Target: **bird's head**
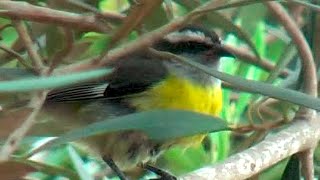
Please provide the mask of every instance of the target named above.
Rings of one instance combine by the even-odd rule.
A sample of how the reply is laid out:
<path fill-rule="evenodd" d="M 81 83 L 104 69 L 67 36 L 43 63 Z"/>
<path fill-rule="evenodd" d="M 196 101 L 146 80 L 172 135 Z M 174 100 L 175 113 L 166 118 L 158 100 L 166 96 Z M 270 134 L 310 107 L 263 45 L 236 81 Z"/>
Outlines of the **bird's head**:
<path fill-rule="evenodd" d="M 179 55 L 190 60 L 197 62 L 210 68 L 218 69 L 220 64 L 220 57 L 233 57 L 233 55 L 224 48 L 219 37 L 214 31 L 211 31 L 202 27 L 189 25 L 176 31 L 167 34 L 164 38 L 154 45 L 154 48 L 161 51 L 166 51 L 174 54 Z M 172 61 L 168 61 L 167 65 L 171 72 L 181 76 L 184 76 L 188 78 L 196 81 L 206 85 L 210 84 L 214 81 L 219 82 L 210 76 L 196 69 L 186 65 L 180 62 Z"/>

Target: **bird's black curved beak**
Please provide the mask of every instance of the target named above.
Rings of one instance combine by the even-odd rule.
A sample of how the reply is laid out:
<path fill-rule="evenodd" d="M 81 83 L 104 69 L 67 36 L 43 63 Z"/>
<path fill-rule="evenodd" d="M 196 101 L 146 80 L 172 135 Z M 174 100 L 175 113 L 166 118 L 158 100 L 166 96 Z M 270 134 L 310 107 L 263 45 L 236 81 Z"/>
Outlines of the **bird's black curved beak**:
<path fill-rule="evenodd" d="M 217 53 L 219 57 L 225 57 L 236 58 L 235 55 L 228 51 L 225 46 L 219 46 L 217 49 Z"/>

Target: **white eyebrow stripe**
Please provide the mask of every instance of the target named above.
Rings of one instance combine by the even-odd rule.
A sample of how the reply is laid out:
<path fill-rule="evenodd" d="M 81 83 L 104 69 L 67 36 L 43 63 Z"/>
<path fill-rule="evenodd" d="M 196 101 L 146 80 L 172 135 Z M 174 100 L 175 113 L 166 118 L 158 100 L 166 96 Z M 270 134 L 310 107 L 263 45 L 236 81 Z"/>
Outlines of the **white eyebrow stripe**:
<path fill-rule="evenodd" d="M 188 31 L 178 32 L 174 32 L 170 33 L 164 37 L 164 39 L 172 43 L 183 42 L 191 41 L 208 44 L 209 45 L 213 45 L 213 43 L 210 37 L 205 36 L 205 34 L 199 31 L 193 32 L 195 31 L 186 30 Z"/>

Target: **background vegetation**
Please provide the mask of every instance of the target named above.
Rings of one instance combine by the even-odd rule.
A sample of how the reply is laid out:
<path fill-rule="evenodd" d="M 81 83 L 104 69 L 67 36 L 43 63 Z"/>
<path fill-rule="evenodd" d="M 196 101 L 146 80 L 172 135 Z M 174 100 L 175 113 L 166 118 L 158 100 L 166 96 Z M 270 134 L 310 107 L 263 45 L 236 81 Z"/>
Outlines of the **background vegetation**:
<path fill-rule="evenodd" d="M 210 133 L 201 146 L 187 149 L 174 148 L 165 153 L 156 164 L 178 176 L 217 162 L 223 163 L 227 157 L 255 145 L 269 135 L 281 136 L 276 133 L 290 129 L 294 118 L 298 119 L 302 117 L 307 123 L 316 123 L 301 127 L 319 127 L 319 119 L 313 110 L 298 107 L 302 105 L 312 109 L 320 110 L 320 102 L 317 98 L 317 84 L 320 74 L 319 68 L 320 60 L 320 0 L 307 0 L 303 1 L 293 0 L 270 2 L 266 0 L 184 0 L 90 0 L 85 1 L 67 0 L 31 0 L 27 1 L 0 1 L 0 8 L 0 96 L 1 102 L 0 123 L 0 135 L 3 143 L 0 153 L 0 179 L 52 179 L 60 177 L 67 177 L 71 179 L 88 179 L 101 178 L 104 174 L 104 164 L 85 150 L 68 145 L 52 147 L 58 144 L 64 144 L 80 138 L 79 133 L 64 134 L 44 150 L 30 158 L 25 155 L 48 138 L 42 137 L 26 136 L 38 113 L 49 89 L 104 76 L 109 70 L 101 69 L 104 65 L 126 54 L 148 46 L 165 34 L 189 23 L 198 23 L 218 32 L 227 48 L 236 55 L 237 59 L 227 58 L 222 59 L 221 71 L 227 73 L 208 72 L 223 80 L 223 111 L 220 117 L 231 127 L 233 131 Z M 300 177 L 298 159 L 295 155 L 289 162 L 290 155 L 302 150 L 299 156 L 306 179 L 313 177 L 311 169 L 315 169 L 315 174 L 319 176 L 319 152 L 315 151 L 315 166 L 305 154 L 312 153 L 313 147 L 319 139 L 320 135 L 315 133 L 312 137 L 299 137 L 302 145 L 281 157 L 282 161 L 270 163 L 258 170 L 260 174 L 248 176 L 254 179 L 291 179 Z M 178 121 L 170 127 L 162 127 L 155 122 L 154 129 L 179 127 L 179 123 L 190 124 L 183 134 L 168 134 L 169 138 L 208 131 L 199 124 L 194 125 L 191 116 L 182 122 Z M 137 127 L 149 133 L 151 137 L 160 138 L 161 134 L 143 127 L 143 119 L 137 122 Z M 211 131 L 220 131 L 226 129 L 226 124 L 215 121 L 209 126 Z M 91 132 L 79 132 L 85 137 L 102 131 L 96 125 Z M 105 124 L 104 132 L 113 130 L 109 124 Z M 172 112 L 172 119 L 178 119 L 179 112 Z M 29 101 L 28 106 L 18 106 L 21 101 Z M 147 114 L 156 118 L 162 118 L 161 114 Z M 204 71 L 208 69 L 195 64 Z M 239 77 L 250 80 L 255 81 L 245 81 Z M 272 168 L 265 169 L 274 164 Z"/>

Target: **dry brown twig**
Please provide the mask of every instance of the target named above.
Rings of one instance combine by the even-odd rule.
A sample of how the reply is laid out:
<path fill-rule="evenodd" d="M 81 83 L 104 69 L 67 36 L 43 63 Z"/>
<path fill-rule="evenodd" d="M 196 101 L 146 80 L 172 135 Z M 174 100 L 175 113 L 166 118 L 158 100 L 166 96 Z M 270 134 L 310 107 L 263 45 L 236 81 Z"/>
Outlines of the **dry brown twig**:
<path fill-rule="evenodd" d="M 16 29 L 18 33 L 20 38 L 21 38 L 23 43 L 24 43 L 25 47 L 26 48 L 33 65 L 34 70 L 38 72 L 39 74 L 43 73 L 40 71 L 43 69 L 44 65 L 39 55 L 33 47 L 34 43 L 33 43 L 31 38 L 25 26 L 22 21 L 18 20 L 12 20 L 12 22 Z"/>
<path fill-rule="evenodd" d="M 34 70 L 33 69 L 29 64 L 27 64 L 25 59 L 18 53 L 11 49 L 0 44 L 0 49 L 1 49 L 9 54 L 13 56 L 24 66 L 28 69 L 30 70 Z"/>
<path fill-rule="evenodd" d="M 67 0 L 68 3 L 70 3 L 75 6 L 88 11 L 94 13 L 97 18 L 102 18 L 108 21 L 114 22 L 115 23 L 119 23 L 123 21 L 125 17 L 124 15 L 113 12 L 109 12 L 107 11 L 101 12 L 96 8 L 81 1 L 75 0 Z"/>
<path fill-rule="evenodd" d="M 160 39 L 165 35 L 185 25 L 189 22 L 199 18 L 209 11 L 218 7 L 219 7 L 225 3 L 221 2 L 217 3 L 213 1 L 209 1 L 209 2 L 195 9 L 185 16 L 184 17 L 176 18 L 166 25 L 154 31 L 147 33 L 136 40 L 132 42 L 128 43 L 121 47 L 111 50 L 99 61 L 93 60 L 89 62 L 74 64 L 65 67 L 56 71 L 55 73 L 61 73 L 79 71 L 90 69 L 93 69 L 99 67 L 104 66 L 110 62 L 119 59 L 119 58 L 136 51 L 150 46 L 156 41 Z"/>
<path fill-rule="evenodd" d="M 87 19 L 83 17 L 79 18 L 72 19 L 71 17 L 76 15 L 74 14 L 69 14 L 66 12 L 54 10 L 47 8 L 40 7 L 25 3 L 21 2 L 11 2 L 2 8 L 10 10 L 6 13 L 1 15 L 6 15 L 12 17 L 16 17 L 23 18 L 27 20 L 48 23 L 55 23 L 59 25 L 65 25 L 69 27 L 73 26 L 79 29 L 85 30 L 85 24 L 89 25 L 88 24 Z M 263 69 L 268 70 L 272 70 L 274 67 L 274 65 L 267 61 L 269 60 L 260 61 L 251 53 L 249 51 L 234 47 L 227 46 L 234 54 L 246 62 L 257 66 Z M 112 19 L 123 20 L 124 16 L 114 13 L 104 12 L 101 14 L 106 14 L 107 17 Z M 79 64 L 74 66 L 75 71 L 86 69 L 85 64 Z M 101 31 L 96 28 L 92 28 L 93 26 L 98 27 L 100 23 L 93 22 L 97 24 L 91 26 L 91 30 L 96 31 Z M 284 70 L 281 74 L 281 77 L 285 77 L 288 75 L 288 71 Z M 132 44 L 134 46 L 139 47 L 141 43 L 137 42 Z M 110 53 L 108 59 L 113 59 L 112 52 Z M 84 24 L 74 26 L 74 23 L 82 23 Z M 22 3 L 27 8 L 22 9 Z M 153 41 L 152 35 L 148 37 L 152 39 L 148 41 Z M 124 49 L 123 49 L 124 53 L 130 53 L 125 50 Z M 72 68 L 73 65 L 71 65 L 67 68 Z M 94 64 L 91 68 L 95 68 Z M 81 66 L 77 68 L 76 66 Z M 1 1 L 0 4 L 1 7 Z"/>
<path fill-rule="evenodd" d="M 47 91 L 43 91 L 39 92 L 35 92 L 33 96 L 30 101 L 29 105 L 33 110 L 19 128 L 15 129 L 15 130 L 8 138 L 5 143 L 2 147 L 0 151 L 0 162 L 7 161 L 12 153 L 17 149 L 21 141 L 25 135 L 32 126 L 35 118 L 39 112 L 46 97 Z M 43 75 L 45 67 L 40 56 L 33 46 L 34 44 L 28 32 L 26 27 L 21 20 L 14 19 L 16 20 L 12 20 L 12 23 L 15 27 L 26 49 L 31 60 L 33 65 L 33 69 L 38 72 L 39 75 Z"/>
<path fill-rule="evenodd" d="M 18 18 L 19 19 L 45 23 L 50 23 L 67 27 L 72 28 L 78 29 L 86 31 L 91 31 L 104 32 L 106 33 L 111 31 L 104 24 L 97 19 L 95 15 L 83 15 L 67 12 L 32 5 L 26 2 L 4 1 L 0 1 L 0 8 L 1 6 L 0 16 L 9 18 L 14 19 Z M 111 18 L 117 18 L 121 19 L 122 15 L 116 16 L 114 13 Z M 104 17 L 108 15 L 108 13 L 104 13 Z"/>
<path fill-rule="evenodd" d="M 265 2 L 266 5 L 276 18 L 277 18 L 287 31 L 290 36 L 291 36 L 292 40 L 297 47 L 302 63 L 303 83 L 304 92 L 317 98 L 317 79 L 316 68 L 311 50 L 308 44 L 298 26 L 284 9 L 281 5 L 275 2 Z M 310 146 L 308 149 L 303 152 L 299 153 L 300 156 L 300 160 L 302 164 L 302 170 L 304 177 L 308 180 L 314 179 L 313 157 L 313 152 L 315 147 Z M 300 118 L 301 117 L 305 117 L 302 119 L 309 120 L 314 120 L 315 110 L 308 109 L 304 108 L 300 108 L 300 112 L 296 115 Z"/>
<path fill-rule="evenodd" d="M 248 125 L 240 125 L 242 126 L 237 125 L 231 126 L 232 131 L 240 133 L 246 133 L 254 131 L 265 131 L 279 127 L 284 124 L 286 123 L 286 121 L 282 119 L 280 120 L 278 120 L 270 122 L 265 122 L 262 124 L 251 124 L 251 123 Z"/>
<path fill-rule="evenodd" d="M 1 53 L 0 56 L 0 66 L 7 63 L 11 61 L 15 56 L 12 56 L 12 54 L 6 53 Z M 15 52 L 20 53 L 22 52 L 19 52 L 23 49 L 22 45 L 21 40 L 19 37 L 17 40 L 16 39 L 14 43 L 13 41 L 13 45 L 11 45 L 10 49 Z"/>
<path fill-rule="evenodd" d="M 30 102 L 29 105 L 33 110 L 28 116 L 24 122 L 23 122 L 19 128 L 15 129 L 15 130 L 8 138 L 5 143 L 2 147 L 0 151 L 0 163 L 4 161 L 5 161 L 9 160 L 10 156 L 18 147 L 21 141 L 25 135 L 32 126 L 34 123 L 35 118 L 41 109 L 43 103 L 46 97 L 47 91 L 44 91 L 40 92 L 36 92 Z"/>
<path fill-rule="evenodd" d="M 259 60 L 257 57 L 247 50 L 242 48 L 240 48 L 233 46 L 229 45 L 225 45 L 226 48 L 238 58 L 242 60 L 247 63 L 254 65 L 263 69 L 269 72 L 270 71 L 272 71 L 275 67 L 275 65 L 271 63 L 271 61 L 267 59 L 263 59 Z M 285 78 L 286 77 L 289 75 L 289 71 L 285 69 L 281 71 L 280 76 L 281 77 Z"/>

